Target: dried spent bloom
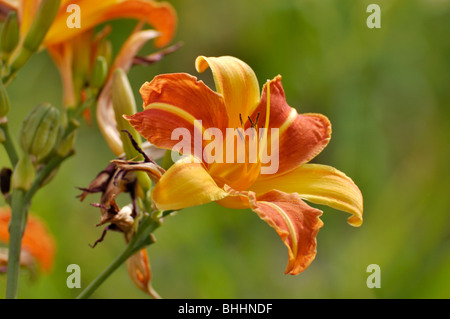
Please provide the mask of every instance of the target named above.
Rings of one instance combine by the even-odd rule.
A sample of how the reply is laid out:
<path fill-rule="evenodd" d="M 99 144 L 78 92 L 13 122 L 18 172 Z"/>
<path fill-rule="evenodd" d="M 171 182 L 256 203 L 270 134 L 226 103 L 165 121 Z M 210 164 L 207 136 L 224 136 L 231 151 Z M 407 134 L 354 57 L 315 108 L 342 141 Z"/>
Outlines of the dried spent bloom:
<path fill-rule="evenodd" d="M 92 205 L 100 208 L 102 214 L 100 223 L 97 226 L 108 224 L 105 228 L 100 238 L 90 247 L 94 247 L 99 243 L 103 241 L 106 235 L 107 231 L 112 230 L 120 232 L 124 234 L 125 240 L 128 244 L 134 234 L 136 219 L 138 215 L 137 200 L 137 194 L 139 191 L 139 184 L 136 176 L 135 171 L 142 171 L 146 172 L 152 181 L 156 183 L 164 175 L 165 170 L 149 159 L 143 151 L 139 149 L 144 157 L 144 162 L 134 162 L 120 159 L 114 160 L 103 170 L 100 172 L 87 188 L 79 188 L 84 192 L 78 196 L 83 201 L 88 194 L 97 193 L 101 193 L 100 203 Z M 137 287 L 155 298 L 160 298 L 158 294 L 154 291 L 151 285 L 151 273 L 146 250 L 142 249 L 130 257 L 127 261 L 127 269 L 131 278 Z M 122 193 L 130 193 L 131 204 L 125 206 L 120 209 L 116 202 L 116 197 Z"/>
<path fill-rule="evenodd" d="M 20 265 L 32 270 L 34 270 L 38 264 L 44 272 L 50 272 L 52 268 L 55 256 L 55 244 L 53 238 L 41 220 L 35 216 L 31 215 L 28 218 L 27 226 L 23 236 L 22 245 L 22 249 L 20 259 Z M 0 207 L 0 243 L 8 244 L 9 240 L 9 233 L 8 229 L 11 216 L 11 212 L 9 207 Z M 8 255 L 7 248 L 0 249 L 0 272 L 5 272 L 7 268 L 7 261 Z"/>
<path fill-rule="evenodd" d="M 151 143 L 160 148 L 175 149 L 187 156 L 174 163 L 162 177 L 152 190 L 152 199 L 159 210 L 177 210 L 214 201 L 228 208 L 250 208 L 263 220 L 276 230 L 288 249 L 288 264 L 285 272 L 295 275 L 306 269 L 316 256 L 316 235 L 323 224 L 320 219 L 321 211 L 306 204 L 304 200 L 329 206 L 350 213 L 349 224 L 356 227 L 362 225 L 363 203 L 362 194 L 354 182 L 345 174 L 330 166 L 307 163 L 325 148 L 330 139 L 331 125 L 328 119 L 320 114 L 300 114 L 287 104 L 280 75 L 265 84 L 261 95 L 256 75 L 249 66 L 237 58 L 226 56 L 216 58 L 200 56 L 196 61 L 196 69 L 201 72 L 211 67 L 216 87 L 215 92 L 191 75 L 180 73 L 159 75 L 141 88 L 144 110 L 132 116 L 125 116 L 136 130 Z M 246 149 L 236 149 L 235 140 L 254 140 L 259 150 L 253 155 Z M 276 154 L 276 170 L 267 174 L 270 163 L 265 162 L 262 154 L 268 154 L 268 150 Z M 233 154 L 225 161 L 209 161 L 214 149 L 216 154 L 229 155 L 228 143 L 231 142 Z M 180 149 L 180 141 L 173 137 L 173 132 L 181 132 L 194 138 Z M 254 134 L 259 125 L 263 129 L 260 135 Z M 249 129 L 251 133 L 244 138 L 242 134 Z M 195 135 L 200 136 L 200 141 L 195 140 Z"/>
<path fill-rule="evenodd" d="M 105 169 L 100 172 L 87 188 L 79 188 L 84 192 L 78 196 L 82 202 L 88 194 L 101 193 L 100 203 L 94 204 L 93 205 L 100 208 L 101 212 L 101 220 L 98 226 L 108 224 L 102 237 L 96 244 L 102 240 L 107 230 L 113 230 L 123 232 L 128 243 L 133 233 L 134 220 L 138 212 L 136 199 L 139 191 L 139 185 L 136 176 L 135 171 L 145 171 L 155 183 L 164 175 L 165 170 L 155 163 L 151 161 L 137 162 L 122 160 L 113 160 Z M 131 205 L 127 205 L 120 209 L 116 203 L 116 199 L 120 193 L 129 193 L 131 201 Z"/>

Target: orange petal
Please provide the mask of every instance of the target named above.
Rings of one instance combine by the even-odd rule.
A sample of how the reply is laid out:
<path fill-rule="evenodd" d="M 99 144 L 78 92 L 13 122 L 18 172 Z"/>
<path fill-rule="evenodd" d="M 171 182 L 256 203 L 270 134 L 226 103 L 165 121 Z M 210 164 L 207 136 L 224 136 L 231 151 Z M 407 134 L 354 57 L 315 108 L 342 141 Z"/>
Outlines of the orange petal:
<path fill-rule="evenodd" d="M 72 67 L 73 59 L 72 42 L 63 42 L 47 47 L 49 53 L 58 69 L 61 76 L 63 88 L 63 106 L 73 106 L 77 104 L 77 99 L 75 95 L 73 78 L 73 74 Z"/>
<path fill-rule="evenodd" d="M 211 68 L 216 87 L 216 91 L 222 95 L 224 99 L 229 119 L 229 128 L 236 128 L 241 126 L 239 116 L 240 112 L 245 120 L 254 110 L 257 107 L 260 100 L 260 90 L 257 77 L 251 68 L 244 62 L 234 57 L 229 56 L 215 57 L 209 57 L 199 56 L 195 61 L 197 72 L 203 72 L 209 67 Z"/>
<path fill-rule="evenodd" d="M 27 225 L 22 241 L 22 249 L 32 255 L 40 264 L 45 272 L 49 272 L 53 265 L 55 250 L 54 240 L 40 219 L 39 218 L 29 215 Z M 0 207 L 0 241 L 9 242 L 9 233 L 8 228 L 11 215 L 9 207 Z"/>
<path fill-rule="evenodd" d="M 29 29 L 32 23 L 38 7 L 40 1 L 34 0 L 22 0 L 20 1 L 19 2 L 19 8 L 18 12 L 19 14 L 20 28 L 21 36 L 23 37 Z"/>
<path fill-rule="evenodd" d="M 357 185 L 348 176 L 336 169 L 330 166 L 315 164 L 305 164 L 283 175 L 275 176 L 258 181 L 251 187 L 251 191 L 262 194 L 274 189 L 289 193 L 298 193 L 302 199 L 318 204 L 326 205 L 339 210 L 353 214 L 347 221 L 353 226 L 361 226 L 363 219 L 363 197 Z"/>
<path fill-rule="evenodd" d="M 145 83 L 141 88 L 140 92 L 143 99 L 145 111 L 136 114 L 132 116 L 126 117 L 134 128 L 145 138 L 150 142 L 158 147 L 171 149 L 180 140 L 171 140 L 172 133 L 175 129 L 182 128 L 186 128 L 190 134 L 192 145 L 193 146 L 195 134 L 199 134 L 201 141 L 205 130 L 209 128 L 216 128 L 223 130 L 227 124 L 227 117 L 224 102 L 221 96 L 210 89 L 201 81 L 197 81 L 196 77 L 183 73 L 178 73 L 174 74 L 165 74 L 157 76 L 149 83 Z M 197 128 L 193 125 L 195 120 L 201 120 L 201 127 L 199 122 Z M 196 129 L 201 130 L 196 133 Z"/>
<path fill-rule="evenodd" d="M 184 157 L 171 166 L 155 186 L 152 192 L 152 199 L 159 210 L 176 210 L 193 206 L 204 204 L 222 199 L 229 195 L 226 191 L 219 187 L 205 169 L 203 165 L 197 161 L 192 157 Z"/>
<path fill-rule="evenodd" d="M 331 125 L 328 119 L 324 116 L 320 114 L 298 114 L 296 110 L 287 104 L 285 95 L 281 80 L 281 76 L 276 76 L 270 83 L 270 111 L 269 128 L 279 128 L 278 154 L 279 166 L 276 174 L 282 174 L 299 166 L 309 161 L 322 151 L 329 142 L 331 134 Z M 263 93 L 260 104 L 250 117 L 254 119 L 260 114 L 259 123 L 265 123 L 266 119 L 267 87 L 267 83 L 263 88 Z M 270 151 L 272 143 L 271 135 L 269 135 L 268 148 Z M 262 175 L 261 178 L 271 177 Z M 269 129 L 268 134 L 272 133 Z"/>
<path fill-rule="evenodd" d="M 66 21 L 70 14 L 66 12 L 67 8 L 71 3 L 67 1 L 63 3 L 57 16 L 44 41 L 46 45 L 65 41 L 79 33 L 92 28 L 104 22 L 115 19 L 124 18 L 131 18 L 145 21 L 156 29 L 161 34 L 155 42 L 156 46 L 161 47 L 169 43 L 173 37 L 176 27 L 177 21 L 176 14 L 171 5 L 165 2 L 157 2 L 149 0 L 104 0 L 100 1 L 84 0 L 79 0 L 76 4 L 80 6 L 81 14 L 81 28 L 67 28 Z"/>
<path fill-rule="evenodd" d="M 298 274 L 307 268 L 314 259 L 316 254 L 316 235 L 323 224 L 319 217 L 321 216 L 322 212 L 309 206 L 303 202 L 298 194 L 289 194 L 274 190 L 257 197 L 251 192 L 249 192 L 249 197 L 251 209 L 262 219 L 275 229 L 288 249 L 288 264 L 285 272 L 294 275 Z"/>

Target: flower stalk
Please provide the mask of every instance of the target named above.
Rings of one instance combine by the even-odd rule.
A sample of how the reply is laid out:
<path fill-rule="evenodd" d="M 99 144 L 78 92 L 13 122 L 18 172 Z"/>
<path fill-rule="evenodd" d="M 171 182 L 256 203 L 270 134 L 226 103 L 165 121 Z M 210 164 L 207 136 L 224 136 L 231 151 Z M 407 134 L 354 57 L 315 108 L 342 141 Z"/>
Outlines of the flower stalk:
<path fill-rule="evenodd" d="M 2 134 L 2 138 L 1 142 L 10 160 L 12 167 L 15 167 L 18 161 L 18 156 L 15 147 L 13 143 L 9 132 L 8 123 L 6 117 L 4 117 L 0 119 L 0 133 Z"/>
<path fill-rule="evenodd" d="M 35 194 L 41 187 L 49 177 L 61 164 L 65 160 L 74 154 L 73 150 L 63 157 L 59 156 L 54 157 L 37 173 L 35 178 L 28 190 L 20 189 L 14 189 L 11 196 L 11 207 L 12 213 L 10 231 L 10 238 L 8 254 L 8 269 L 7 282 L 6 299 L 16 299 L 17 295 L 18 279 L 20 267 L 20 263 L 21 243 L 26 224 L 29 206 Z"/>
<path fill-rule="evenodd" d="M 108 267 L 81 292 L 77 299 L 86 299 L 90 297 L 105 280 L 129 258 L 137 252 L 154 243 L 155 241 L 151 234 L 161 225 L 161 221 L 153 219 L 150 215 L 143 218 L 136 233 L 132 238 L 126 247 Z"/>
<path fill-rule="evenodd" d="M 10 237 L 8 255 L 8 269 L 7 276 L 6 299 L 16 299 L 18 295 L 18 279 L 20 267 L 21 242 L 27 218 L 28 208 L 28 203 L 24 200 L 26 196 L 26 192 L 21 189 L 13 191 L 11 200 L 12 214 L 10 228 Z"/>

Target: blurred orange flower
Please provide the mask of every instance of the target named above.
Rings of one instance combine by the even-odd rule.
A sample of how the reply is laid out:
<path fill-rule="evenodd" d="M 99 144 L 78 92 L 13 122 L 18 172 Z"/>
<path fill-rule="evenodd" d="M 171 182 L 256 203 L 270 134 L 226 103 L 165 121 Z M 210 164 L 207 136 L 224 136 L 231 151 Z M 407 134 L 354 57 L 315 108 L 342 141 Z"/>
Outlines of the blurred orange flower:
<path fill-rule="evenodd" d="M 112 109 L 111 90 L 112 75 L 115 69 L 120 68 L 127 72 L 130 68 L 136 55 L 142 46 L 151 39 L 155 39 L 155 46 L 159 48 L 167 45 L 173 38 L 177 24 L 176 12 L 169 3 L 150 0 L 80 0 L 76 1 L 62 0 L 58 13 L 44 39 L 43 44 L 50 54 L 61 75 L 63 87 L 63 103 L 66 108 L 74 107 L 80 104 L 85 98 L 83 89 L 90 80 L 91 73 L 100 50 L 101 43 L 110 31 L 108 27 L 98 34 L 94 34 L 94 27 L 111 20 L 123 18 L 131 18 L 142 22 L 125 42 L 109 69 L 109 73 L 98 100 L 97 117 L 99 127 L 108 144 L 116 155 L 123 153 L 120 136 L 116 129 L 115 117 Z M 40 0 L 23 0 L 19 1 L 7 0 L 0 0 L 0 7 L 6 10 L 16 10 L 19 16 L 21 36 L 25 36 L 34 19 Z M 67 19 L 70 15 L 66 9 L 72 4 L 79 5 L 81 16 L 81 28 L 68 28 Z M 155 30 L 141 30 L 145 22 Z"/>
<path fill-rule="evenodd" d="M 40 219 L 33 215 L 29 215 L 26 229 L 22 241 L 22 252 L 20 262 L 22 266 L 32 269 L 36 263 L 40 265 L 41 269 L 45 272 L 50 272 L 54 263 L 55 253 L 55 244 L 53 238 L 44 224 Z M 0 242 L 7 244 L 9 241 L 9 233 L 8 229 L 11 216 L 11 212 L 9 207 L 0 207 Z M 0 266 L 7 266 L 7 253 L 5 249 L 4 253 L 0 253 Z"/>

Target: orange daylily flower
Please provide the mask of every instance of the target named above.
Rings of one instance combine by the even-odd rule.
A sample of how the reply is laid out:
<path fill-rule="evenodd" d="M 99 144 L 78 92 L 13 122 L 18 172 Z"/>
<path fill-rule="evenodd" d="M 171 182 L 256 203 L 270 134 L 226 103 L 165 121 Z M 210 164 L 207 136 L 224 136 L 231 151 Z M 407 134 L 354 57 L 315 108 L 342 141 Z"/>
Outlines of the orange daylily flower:
<path fill-rule="evenodd" d="M 100 24 L 110 20 L 122 18 L 129 18 L 144 21 L 153 26 L 161 33 L 156 42 L 157 47 L 165 46 L 172 39 L 175 29 L 176 21 L 174 18 L 175 14 L 173 8 L 167 3 L 163 2 L 159 3 L 152 0 L 62 0 L 59 11 L 44 40 L 44 45 L 48 46 L 64 42 Z M 0 4 L 4 4 L 18 11 L 20 22 L 20 27 L 21 35 L 24 36 L 29 29 L 34 19 L 38 7 L 41 0 L 0 0 Z M 67 19 L 71 13 L 67 8 L 74 3 L 80 7 L 81 17 L 81 28 L 69 28 L 67 25 Z"/>
<path fill-rule="evenodd" d="M 31 215 L 28 218 L 27 226 L 22 239 L 22 252 L 20 261 L 21 265 L 28 267 L 32 267 L 36 261 L 40 265 L 43 271 L 50 272 L 53 265 L 55 254 L 55 244 L 53 239 L 46 227 L 39 218 Z M 11 216 L 11 212 L 9 207 L 0 207 L 0 242 L 7 243 L 9 242 L 9 233 L 8 229 Z M 7 266 L 7 253 L 3 254 L 0 254 L 0 266 Z"/>
<path fill-rule="evenodd" d="M 267 82 L 261 95 L 257 78 L 252 69 L 239 59 L 227 56 L 218 58 L 201 56 L 196 59 L 196 68 L 200 73 L 211 67 L 216 87 L 216 93 L 193 76 L 182 73 L 158 75 L 149 83 L 145 83 L 140 90 L 145 110 L 132 116 L 125 116 L 133 127 L 153 145 L 167 149 L 173 149 L 179 141 L 172 139 L 172 132 L 178 128 L 186 128 L 194 137 L 195 131 L 203 133 L 210 128 L 217 128 L 225 134 L 224 146 L 230 138 L 239 138 L 225 133 L 227 128 L 256 127 L 260 123 L 267 131 L 259 138 L 259 147 L 269 149 L 277 140 L 270 129 L 278 128 L 279 167 L 275 174 L 261 174 L 265 164 L 258 155 L 257 161 L 252 162 L 247 151 L 244 162 L 230 163 L 210 162 L 198 157 L 193 161 L 194 153 L 179 160 L 170 167 L 153 189 L 152 197 L 156 206 L 161 210 L 177 210 L 214 201 L 228 208 L 250 208 L 263 220 L 276 230 L 288 249 L 288 264 L 285 272 L 294 275 L 306 269 L 316 256 L 316 235 L 323 224 L 320 219 L 321 211 L 306 204 L 304 200 L 317 204 L 323 204 L 352 214 L 348 221 L 353 227 L 362 225 L 363 200 L 360 190 L 348 176 L 331 166 L 307 163 L 324 149 L 330 140 L 331 125 L 328 119 L 320 114 L 300 114 L 287 104 L 280 75 Z M 204 151 L 210 142 L 204 140 L 200 148 Z"/>

